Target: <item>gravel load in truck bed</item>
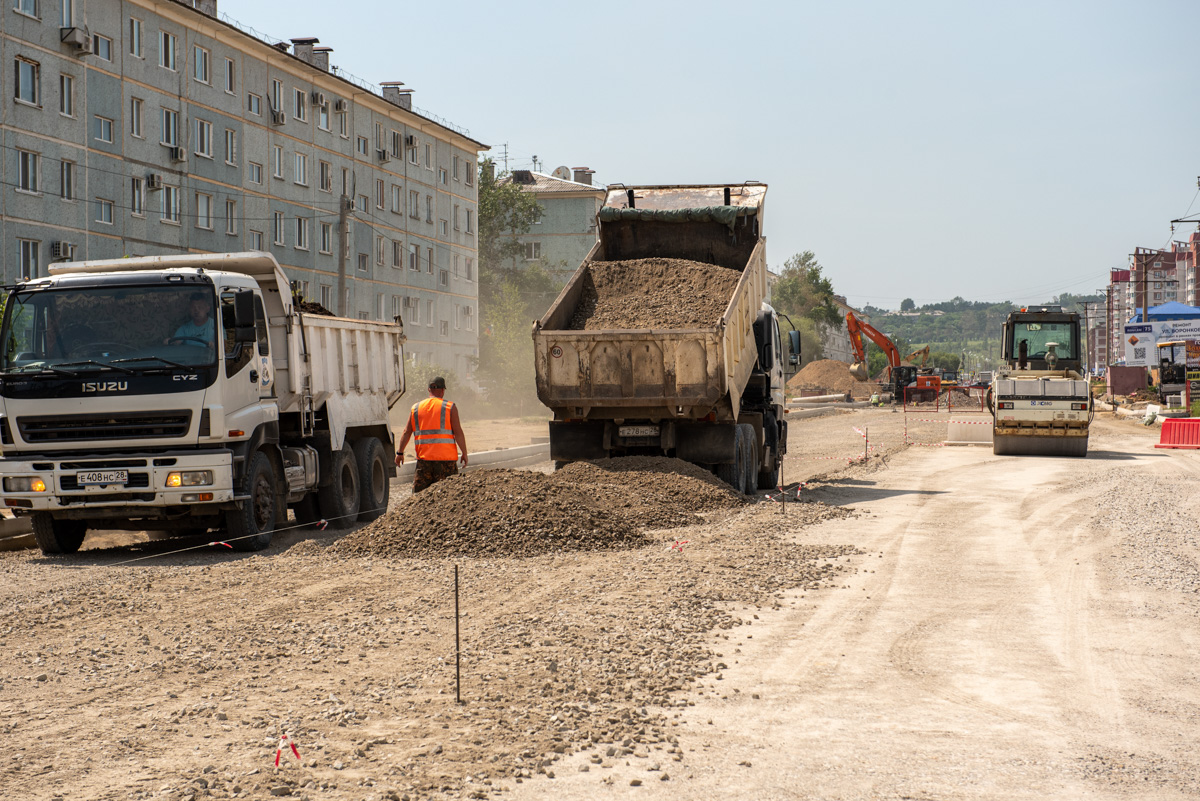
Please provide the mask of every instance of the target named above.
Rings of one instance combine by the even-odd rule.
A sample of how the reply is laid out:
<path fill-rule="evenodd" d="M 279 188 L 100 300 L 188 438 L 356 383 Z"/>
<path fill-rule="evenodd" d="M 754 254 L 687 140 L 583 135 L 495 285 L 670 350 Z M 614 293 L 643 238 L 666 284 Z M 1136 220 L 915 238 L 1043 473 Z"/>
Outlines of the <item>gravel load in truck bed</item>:
<path fill-rule="evenodd" d="M 589 263 L 579 303 L 568 326 L 568 330 L 642 329 L 678 329 L 715 327 L 728 306 L 741 275 L 738 270 L 682 259 L 651 258 L 634 260 Z"/>

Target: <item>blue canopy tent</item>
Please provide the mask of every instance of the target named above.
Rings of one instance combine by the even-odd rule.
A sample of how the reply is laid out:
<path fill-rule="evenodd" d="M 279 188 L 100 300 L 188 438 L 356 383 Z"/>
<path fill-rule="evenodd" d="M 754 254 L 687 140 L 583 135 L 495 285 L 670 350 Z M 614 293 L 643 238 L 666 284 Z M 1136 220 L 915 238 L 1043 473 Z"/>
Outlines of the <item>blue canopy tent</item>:
<path fill-rule="evenodd" d="M 1183 319 L 1200 319 L 1200 307 L 1187 305 L 1179 302 L 1171 301 L 1155 307 L 1150 307 L 1148 316 L 1150 322 Z M 1130 319 L 1130 323 L 1143 323 L 1141 308 L 1136 308 L 1134 317 Z"/>

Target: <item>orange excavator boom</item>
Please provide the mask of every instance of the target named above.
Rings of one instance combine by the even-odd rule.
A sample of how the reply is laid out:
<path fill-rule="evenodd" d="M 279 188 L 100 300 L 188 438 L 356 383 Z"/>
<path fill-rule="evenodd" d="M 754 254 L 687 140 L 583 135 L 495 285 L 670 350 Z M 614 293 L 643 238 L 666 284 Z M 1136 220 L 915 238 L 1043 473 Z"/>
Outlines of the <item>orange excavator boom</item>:
<path fill-rule="evenodd" d="M 867 323 L 858 319 L 852 312 L 847 312 L 845 317 L 851 343 L 856 362 L 851 365 L 850 372 L 858 381 L 866 381 L 868 377 L 865 352 L 862 341 L 864 335 L 883 350 L 888 360 L 889 367 L 894 368 L 901 365 L 901 357 L 894 343 L 885 335 Z"/>

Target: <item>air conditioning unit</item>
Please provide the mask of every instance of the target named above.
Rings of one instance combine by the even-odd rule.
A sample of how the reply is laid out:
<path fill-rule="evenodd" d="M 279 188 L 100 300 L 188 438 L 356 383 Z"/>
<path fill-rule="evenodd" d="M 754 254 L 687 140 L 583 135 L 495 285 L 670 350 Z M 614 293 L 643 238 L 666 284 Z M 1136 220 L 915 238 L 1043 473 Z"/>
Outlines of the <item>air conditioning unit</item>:
<path fill-rule="evenodd" d="M 347 107 L 347 102 L 343 99 L 336 99 L 334 102 L 334 112 L 342 112 L 346 111 Z"/>
<path fill-rule="evenodd" d="M 382 163 L 386 163 L 390 160 L 390 156 L 389 152 L 385 149 L 377 149 L 377 156 L 378 160 Z"/>
<path fill-rule="evenodd" d="M 146 178 L 146 188 L 149 190 L 160 190 L 163 186 L 163 180 L 161 174 L 155 173 L 149 173 Z"/>
<path fill-rule="evenodd" d="M 73 260 L 75 249 L 75 245 L 69 242 L 57 241 L 51 242 L 51 251 L 52 259 L 57 260 Z"/>
<path fill-rule="evenodd" d="M 184 148 L 177 146 L 169 147 L 170 158 L 175 162 L 182 162 L 186 160 Z"/>
<path fill-rule="evenodd" d="M 273 124 L 278 125 L 283 125 L 286 121 L 286 113 L 283 111 L 278 111 L 271 109 L 271 119 Z"/>
<path fill-rule="evenodd" d="M 405 147 L 416 147 L 418 143 L 417 142 L 417 138 L 413 135 L 405 135 Z"/>
<path fill-rule="evenodd" d="M 92 54 L 93 50 L 93 39 L 89 32 L 84 28 L 74 27 L 68 28 L 60 28 L 60 40 L 64 43 L 69 45 L 78 53 L 82 55 Z"/>
<path fill-rule="evenodd" d="M 322 92 L 316 91 L 311 92 L 311 101 L 315 106 L 322 107 L 326 105 L 326 97 Z"/>

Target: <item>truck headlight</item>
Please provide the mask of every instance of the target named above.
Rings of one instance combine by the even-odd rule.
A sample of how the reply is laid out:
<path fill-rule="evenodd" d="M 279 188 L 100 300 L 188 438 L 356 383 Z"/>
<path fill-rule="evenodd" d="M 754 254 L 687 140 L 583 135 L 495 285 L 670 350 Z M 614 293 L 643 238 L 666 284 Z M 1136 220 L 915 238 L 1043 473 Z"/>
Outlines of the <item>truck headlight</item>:
<path fill-rule="evenodd" d="M 211 485 L 213 482 L 213 473 L 209 470 L 204 470 L 200 471 L 177 471 L 169 473 L 166 482 L 166 487 L 172 488 Z"/>
<path fill-rule="evenodd" d="M 3 487 L 6 492 L 46 492 L 46 485 L 43 479 L 36 477 L 28 476 L 30 477 L 17 477 L 5 478 L 3 481 Z"/>

